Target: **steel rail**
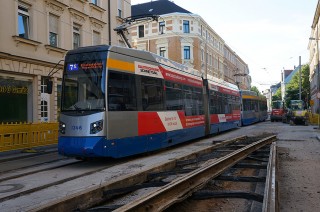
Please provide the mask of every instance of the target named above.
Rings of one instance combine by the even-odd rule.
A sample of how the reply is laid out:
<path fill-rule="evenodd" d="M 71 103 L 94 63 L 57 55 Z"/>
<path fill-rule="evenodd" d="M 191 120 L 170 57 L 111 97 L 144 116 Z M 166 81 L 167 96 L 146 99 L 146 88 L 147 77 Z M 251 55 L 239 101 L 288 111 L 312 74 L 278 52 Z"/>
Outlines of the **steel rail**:
<path fill-rule="evenodd" d="M 203 165 L 198 169 L 182 177 L 178 178 L 170 183 L 138 199 L 113 211 L 121 212 L 119 211 L 162 211 L 177 202 L 180 202 L 192 195 L 193 192 L 205 186 L 208 181 L 224 172 L 226 170 L 245 158 L 250 154 L 266 145 L 271 143 L 276 140 L 276 136 L 274 135 L 250 144 L 223 157 L 217 159 L 213 159 L 209 161 Z"/>
<path fill-rule="evenodd" d="M 265 187 L 264 194 L 264 198 L 262 210 L 264 212 L 274 212 L 278 211 L 277 197 L 277 193 L 276 182 L 277 184 L 276 173 L 277 162 L 276 157 L 276 146 L 275 142 L 274 142 L 271 147 L 270 155 L 267 170 L 266 182 Z"/>

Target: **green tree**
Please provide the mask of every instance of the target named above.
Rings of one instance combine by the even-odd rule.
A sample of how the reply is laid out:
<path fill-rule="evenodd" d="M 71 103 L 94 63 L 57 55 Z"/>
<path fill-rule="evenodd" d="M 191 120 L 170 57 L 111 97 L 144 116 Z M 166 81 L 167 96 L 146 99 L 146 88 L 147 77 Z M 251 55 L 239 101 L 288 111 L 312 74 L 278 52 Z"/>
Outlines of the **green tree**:
<path fill-rule="evenodd" d="M 257 95 L 261 96 L 262 95 L 256 86 L 252 86 L 250 90 L 256 92 L 257 94 Z"/>
<path fill-rule="evenodd" d="M 272 101 L 281 100 L 282 100 L 281 92 L 281 88 L 278 88 L 276 92 L 272 97 Z"/>
<path fill-rule="evenodd" d="M 310 83 L 309 79 L 310 71 L 309 66 L 308 64 L 301 66 L 301 99 L 306 103 L 307 107 L 310 100 Z M 298 70 L 294 75 L 290 82 L 287 84 L 286 89 L 286 93 L 285 100 L 287 105 L 289 105 L 290 100 L 299 99 L 299 79 L 300 75 Z"/>

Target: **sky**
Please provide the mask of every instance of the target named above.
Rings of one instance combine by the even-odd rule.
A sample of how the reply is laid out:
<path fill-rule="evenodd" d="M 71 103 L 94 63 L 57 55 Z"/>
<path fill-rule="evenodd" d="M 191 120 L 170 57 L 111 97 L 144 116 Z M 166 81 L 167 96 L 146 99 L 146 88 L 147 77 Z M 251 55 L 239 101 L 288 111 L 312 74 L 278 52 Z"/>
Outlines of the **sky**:
<path fill-rule="evenodd" d="M 294 69 L 294 67 L 299 65 L 299 56 L 301 56 L 301 65 L 309 63 L 309 53 L 308 48 L 309 38 L 311 34 L 311 27 L 317 4 L 317 0 L 173 0 L 174 3 L 187 10 L 202 17 L 206 22 L 225 42 L 231 49 L 237 53 L 248 66 L 252 80 L 252 86 L 256 86 L 261 92 L 273 85 L 281 81 L 281 71 L 284 69 Z M 141 3 L 150 2 L 150 0 L 131 0 L 132 5 Z"/>

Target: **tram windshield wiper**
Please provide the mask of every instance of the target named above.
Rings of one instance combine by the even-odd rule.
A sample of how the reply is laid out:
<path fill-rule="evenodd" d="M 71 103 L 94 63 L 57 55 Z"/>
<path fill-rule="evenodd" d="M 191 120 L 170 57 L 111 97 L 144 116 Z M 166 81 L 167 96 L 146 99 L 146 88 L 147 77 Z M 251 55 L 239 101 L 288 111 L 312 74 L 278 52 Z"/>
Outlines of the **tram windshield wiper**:
<path fill-rule="evenodd" d="M 77 111 L 81 111 L 81 108 L 79 107 L 75 104 L 73 106 Z"/>

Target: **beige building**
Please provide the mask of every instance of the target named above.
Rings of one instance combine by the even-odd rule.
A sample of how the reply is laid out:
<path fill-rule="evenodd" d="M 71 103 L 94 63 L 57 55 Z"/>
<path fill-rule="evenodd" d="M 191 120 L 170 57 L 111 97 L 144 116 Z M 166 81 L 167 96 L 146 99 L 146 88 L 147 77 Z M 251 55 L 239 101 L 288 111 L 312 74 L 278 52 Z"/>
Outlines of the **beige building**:
<path fill-rule="evenodd" d="M 84 46 L 101 44 L 124 45 L 123 42 L 113 29 L 122 23 L 122 18 L 127 17 L 131 15 L 131 0 L 12 0 L 2 0 L 0 4 L 0 38 L 1 42 L 0 53 L 0 122 L 53 122 L 57 121 L 59 106 L 63 60 L 65 55 L 68 50 Z M 46 80 L 49 76 L 54 82 L 53 92 L 52 96 L 46 93 Z"/>
<path fill-rule="evenodd" d="M 132 45 L 135 49 L 150 51 L 175 61 L 186 65 L 202 72 L 204 77 L 210 75 L 232 83 L 236 83 L 243 89 L 249 89 L 251 82 L 248 66 L 231 48 L 227 46 L 225 42 L 200 16 L 189 12 L 170 1 L 164 0 L 160 0 L 138 5 L 133 5 L 132 10 L 132 15 L 139 15 L 147 10 L 151 13 L 160 15 L 159 21 L 147 22 L 132 26 L 130 29 L 130 33 L 132 40 Z"/>
<path fill-rule="evenodd" d="M 319 113 L 320 111 L 320 101 L 318 97 L 317 99 L 317 95 L 320 91 L 319 79 L 320 77 L 320 70 L 319 64 L 320 60 L 319 51 L 319 44 L 320 34 L 319 29 L 320 25 L 319 21 L 320 13 L 320 2 L 318 1 L 313 21 L 311 27 L 311 33 L 308 48 L 310 55 L 309 59 L 310 71 L 310 83 L 311 101 L 313 101 L 313 105 L 311 109 L 313 113 Z"/>

